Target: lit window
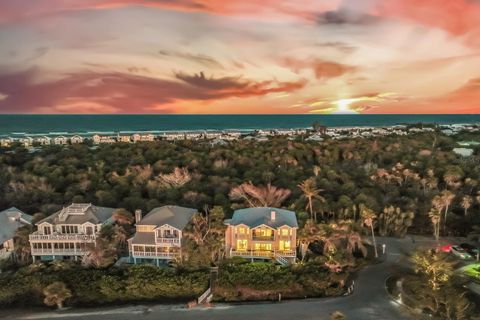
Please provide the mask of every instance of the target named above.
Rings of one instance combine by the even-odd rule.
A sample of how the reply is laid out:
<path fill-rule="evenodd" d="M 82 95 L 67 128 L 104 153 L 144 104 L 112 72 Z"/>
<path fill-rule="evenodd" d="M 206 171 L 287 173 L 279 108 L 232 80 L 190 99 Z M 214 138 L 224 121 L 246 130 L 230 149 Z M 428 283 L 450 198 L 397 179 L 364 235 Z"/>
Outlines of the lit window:
<path fill-rule="evenodd" d="M 289 229 L 281 229 L 281 235 L 284 236 L 288 236 L 289 234 Z"/>
<path fill-rule="evenodd" d="M 237 240 L 237 250 L 247 250 L 247 246 L 248 244 L 247 240 Z"/>

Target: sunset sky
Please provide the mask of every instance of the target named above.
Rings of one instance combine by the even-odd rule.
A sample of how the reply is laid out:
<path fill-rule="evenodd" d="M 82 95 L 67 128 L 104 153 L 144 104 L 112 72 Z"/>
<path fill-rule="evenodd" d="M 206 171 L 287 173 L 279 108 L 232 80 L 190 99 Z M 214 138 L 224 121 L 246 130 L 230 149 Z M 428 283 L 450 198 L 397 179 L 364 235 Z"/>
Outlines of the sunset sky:
<path fill-rule="evenodd" d="M 480 0 L 183 0 L 0 0 L 0 113 L 270 113 L 480 113 Z"/>

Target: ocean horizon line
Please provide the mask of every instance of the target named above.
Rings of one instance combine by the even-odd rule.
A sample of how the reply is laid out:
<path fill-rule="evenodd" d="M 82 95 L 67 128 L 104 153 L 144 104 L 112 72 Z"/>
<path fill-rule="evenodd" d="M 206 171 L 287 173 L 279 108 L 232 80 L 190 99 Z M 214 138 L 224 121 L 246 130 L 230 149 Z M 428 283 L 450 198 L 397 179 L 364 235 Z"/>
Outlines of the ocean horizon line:
<path fill-rule="evenodd" d="M 179 114 L 82 114 L 78 115 L 68 114 L 0 114 L 0 136 L 16 135 L 54 135 L 58 133 L 65 134 L 92 135 L 96 133 L 149 132 L 217 131 L 234 130 L 246 132 L 256 130 L 289 129 L 301 129 L 310 128 L 316 123 L 329 127 L 376 127 L 415 124 L 437 124 L 441 125 L 464 124 L 475 124 L 480 123 L 480 114 L 454 114 L 434 115 L 404 114 L 400 115 L 360 114 L 325 115 L 311 114 L 300 114 L 294 115 L 288 114 L 242 114 L 234 115 L 228 114 L 208 115 L 204 114 L 200 115 L 196 114 L 189 115 Z"/>

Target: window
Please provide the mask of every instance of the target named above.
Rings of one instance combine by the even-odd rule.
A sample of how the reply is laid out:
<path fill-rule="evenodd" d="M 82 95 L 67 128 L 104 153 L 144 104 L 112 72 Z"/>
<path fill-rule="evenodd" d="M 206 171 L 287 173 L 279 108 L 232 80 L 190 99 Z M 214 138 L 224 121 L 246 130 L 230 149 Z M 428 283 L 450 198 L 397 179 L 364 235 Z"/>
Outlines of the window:
<path fill-rule="evenodd" d="M 272 237 L 273 235 L 273 230 L 271 229 L 265 228 L 261 228 L 263 229 L 256 229 L 254 232 L 254 236 L 259 237 Z"/>
<path fill-rule="evenodd" d="M 288 236 L 289 234 L 289 229 L 288 229 L 284 228 L 286 229 L 281 229 L 281 235 L 284 236 Z"/>
<path fill-rule="evenodd" d="M 145 252 L 151 253 L 155 253 L 155 247 L 153 246 L 146 246 L 145 248 Z"/>
<path fill-rule="evenodd" d="M 86 229 L 86 234 L 88 235 L 92 235 L 93 233 L 93 228 L 91 226 L 87 226 Z"/>
<path fill-rule="evenodd" d="M 272 244 L 268 243 L 255 243 L 255 250 L 262 251 L 271 251 L 272 249 Z"/>
<path fill-rule="evenodd" d="M 237 250 L 247 250 L 248 244 L 247 240 L 237 240 Z"/>
<path fill-rule="evenodd" d="M 237 229 L 239 234 L 246 234 L 246 228 L 244 227 L 238 227 Z"/>
<path fill-rule="evenodd" d="M 61 228 L 62 234 L 78 234 L 78 226 L 66 225 L 62 225 Z"/>
<path fill-rule="evenodd" d="M 43 233 L 46 235 L 50 235 L 51 233 L 51 227 L 49 226 L 44 226 L 43 229 Z"/>
<path fill-rule="evenodd" d="M 290 251 L 291 249 L 291 242 L 289 241 L 283 241 L 283 240 L 279 242 L 279 250 L 282 251 Z"/>

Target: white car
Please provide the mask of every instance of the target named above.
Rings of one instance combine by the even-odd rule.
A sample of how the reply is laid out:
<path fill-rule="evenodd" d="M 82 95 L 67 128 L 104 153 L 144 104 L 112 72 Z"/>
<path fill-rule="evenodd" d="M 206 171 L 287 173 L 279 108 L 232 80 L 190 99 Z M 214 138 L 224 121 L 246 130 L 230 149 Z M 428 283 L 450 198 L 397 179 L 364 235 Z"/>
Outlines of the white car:
<path fill-rule="evenodd" d="M 462 248 L 458 246 L 452 246 L 451 249 L 451 253 L 456 256 L 462 259 L 472 259 L 472 256 L 468 253 Z"/>

